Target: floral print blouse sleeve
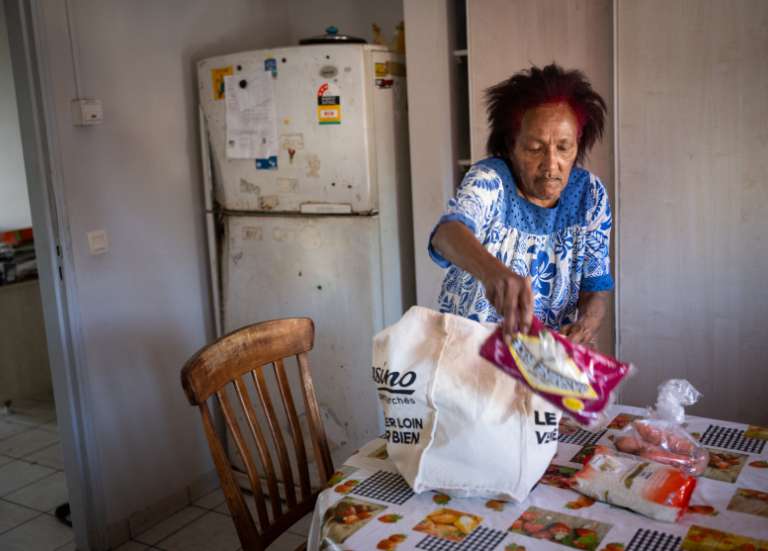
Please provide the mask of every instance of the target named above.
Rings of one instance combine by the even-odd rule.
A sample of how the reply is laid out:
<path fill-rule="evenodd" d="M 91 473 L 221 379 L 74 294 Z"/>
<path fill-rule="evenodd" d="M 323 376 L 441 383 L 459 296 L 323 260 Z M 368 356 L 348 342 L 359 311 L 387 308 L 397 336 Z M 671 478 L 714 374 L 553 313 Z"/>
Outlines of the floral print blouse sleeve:
<path fill-rule="evenodd" d="M 476 164 L 465 175 L 454 197 L 449 200 L 448 207 L 446 211 L 441 217 L 429 237 L 428 251 L 431 258 L 441 267 L 446 268 L 452 264 L 440 254 L 432 245 L 432 239 L 439 225 L 445 222 L 457 221 L 462 223 L 469 228 L 481 243 L 485 242 L 487 233 L 493 221 L 499 214 L 502 183 L 500 175 L 495 171 Z"/>
<path fill-rule="evenodd" d="M 587 217 L 588 222 L 585 235 L 584 264 L 580 289 L 587 292 L 604 291 L 612 290 L 614 286 L 613 278 L 610 273 L 610 258 L 609 253 L 610 235 L 612 224 L 612 215 L 608 198 L 605 188 L 601 182 L 595 177 L 590 190 L 591 200 L 591 207 L 587 212 Z"/>

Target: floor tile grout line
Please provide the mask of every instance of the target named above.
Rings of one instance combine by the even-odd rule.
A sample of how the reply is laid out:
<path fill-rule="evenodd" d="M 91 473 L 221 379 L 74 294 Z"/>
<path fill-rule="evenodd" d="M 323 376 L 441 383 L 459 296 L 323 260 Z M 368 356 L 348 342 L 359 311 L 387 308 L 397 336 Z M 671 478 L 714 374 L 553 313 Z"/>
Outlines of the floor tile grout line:
<path fill-rule="evenodd" d="M 34 464 L 26 460 L 26 457 L 41 451 L 46 448 L 50 446 L 46 445 L 45 447 L 37 449 L 31 451 L 25 455 L 20 457 L 16 457 L 8 455 L 5 455 L 5 457 L 9 457 L 13 459 L 22 460 L 26 461 L 27 463 Z M 57 441 L 55 444 L 59 443 L 59 441 Z"/>
<path fill-rule="evenodd" d="M 34 511 L 38 513 L 38 514 L 6 530 L 0 531 L 0 536 L 1 536 L 26 524 L 37 518 L 45 514 L 37 511 Z"/>
<path fill-rule="evenodd" d="M 190 525 L 201 518 L 210 511 L 208 509 L 191 504 L 184 507 L 193 507 L 200 510 L 205 511 L 204 513 L 165 536 L 154 544 L 150 544 L 137 539 L 136 541 L 145 545 L 155 545 L 160 543 L 180 531 L 184 528 Z M 180 510 L 161 521 L 157 523 L 140 534 L 131 537 L 133 538 L 137 538 L 149 531 L 156 526 L 169 519 L 179 512 L 184 509 L 180 509 Z"/>
<path fill-rule="evenodd" d="M 58 474 L 54 469 L 54 472 L 49 473 L 40 478 L 34 480 L 24 485 L 14 489 L 0 496 L 0 500 L 8 501 L 6 498 L 7 496 L 15 493 L 27 487 L 53 475 Z M 39 465 L 26 462 L 30 465 L 39 466 Z M 53 470 L 49 467 L 43 466 L 44 468 Z M 19 459 L 16 461 L 24 461 Z"/>
<path fill-rule="evenodd" d="M 19 426 L 23 426 L 28 427 L 23 430 L 16 432 L 10 434 L 6 436 L 0 437 L 0 443 L 7 439 L 11 438 L 18 435 L 28 432 L 36 428 L 37 427 L 25 425 L 21 425 L 14 423 L 13 422 L 14 425 Z"/>
<path fill-rule="evenodd" d="M 41 511 L 25 504 L 18 503 L 7 499 L 4 497 L 0 499 L 0 501 L 19 507 L 35 512 L 39 513 L 53 515 L 47 511 Z"/>

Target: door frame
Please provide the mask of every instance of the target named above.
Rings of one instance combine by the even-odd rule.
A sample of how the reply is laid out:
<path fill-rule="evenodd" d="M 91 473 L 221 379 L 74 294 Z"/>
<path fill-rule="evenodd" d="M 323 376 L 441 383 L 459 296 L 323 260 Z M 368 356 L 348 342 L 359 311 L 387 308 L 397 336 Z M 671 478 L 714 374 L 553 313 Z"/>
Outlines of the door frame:
<path fill-rule="evenodd" d="M 97 551 L 108 548 L 108 540 L 102 467 L 99 457 L 93 418 L 93 410 L 85 362 L 86 357 L 80 322 L 73 257 L 66 206 L 64 199 L 60 152 L 57 146 L 53 89 L 44 48 L 45 38 L 40 0 L 3 0 L 5 10 L 18 106 L 21 138 L 31 210 L 43 313 L 59 431 L 77 549 Z"/>

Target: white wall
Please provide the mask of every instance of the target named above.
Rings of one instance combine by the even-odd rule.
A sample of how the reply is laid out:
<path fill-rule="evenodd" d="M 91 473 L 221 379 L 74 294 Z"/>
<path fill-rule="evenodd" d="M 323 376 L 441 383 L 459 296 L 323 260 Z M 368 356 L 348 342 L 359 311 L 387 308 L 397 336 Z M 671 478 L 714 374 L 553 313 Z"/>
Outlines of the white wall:
<path fill-rule="evenodd" d="M 70 2 L 77 41 L 82 93 L 103 101 L 105 121 L 100 127 L 78 128 L 71 126 L 69 102 L 75 93 L 63 2 L 53 0 L 43 3 L 47 55 L 53 79 L 58 144 L 74 260 L 78 296 L 74 297 L 80 311 L 90 392 L 105 487 L 108 524 L 125 520 L 129 515 L 181 489 L 212 467 L 197 413 L 187 404 L 178 379 L 183 362 L 211 337 L 198 155 L 194 63 L 202 57 L 275 43 L 285 32 L 285 24 L 262 17 L 265 3 L 248 0 L 226 3 L 226 9 L 205 1 L 130 2 L 78 0 Z M 85 232 L 101 227 L 108 231 L 111 251 L 101 256 L 90 256 Z"/>
<path fill-rule="evenodd" d="M 197 127 L 195 62 L 206 57 L 238 51 L 296 43 L 299 37 L 322 33 L 328 23 L 336 24 L 343 33 L 368 36 L 371 21 L 379 21 L 384 29 L 402 18 L 400 2 L 366 5 L 348 0 L 319 8 L 307 0 L 284 2 L 261 0 L 230 0 L 216 3 L 205 0 L 124 1 L 71 0 L 82 94 L 103 100 L 105 124 L 85 129 L 71 126 L 69 102 L 76 95 L 63 1 L 42 1 L 45 50 L 54 84 L 55 120 L 75 271 L 77 302 L 80 311 L 89 384 L 105 486 L 108 524 L 117 523 L 179 490 L 212 468 L 197 412 L 187 404 L 178 379 L 184 361 L 212 336 L 202 206 Z M 102 256 L 90 256 L 85 233 L 98 227 L 108 230 L 111 250 Z"/>
<path fill-rule="evenodd" d="M 364 38 L 370 43 L 373 39 L 371 24 L 377 23 L 387 44 L 392 40 L 396 25 L 403 20 L 403 0 L 332 0 L 324 2 L 309 0 L 283 0 L 282 4 L 288 12 L 288 41 L 285 45 L 297 45 L 300 39 L 324 34 L 326 27 L 333 25 L 338 28 L 339 33 Z M 270 2 L 275 5 L 281 2 Z"/>
<path fill-rule="evenodd" d="M 456 48 L 453 15 L 453 0 L 405 0 L 407 64 L 408 77 L 409 125 L 415 265 L 417 304 L 437 309 L 437 301 L 445 271 L 436 265 L 426 253 L 429 235 L 453 194 L 457 175 L 456 160 L 457 124 L 451 120 L 455 107 L 457 85 L 456 64 L 451 52 Z"/>
<path fill-rule="evenodd" d="M 654 402 L 657 385 L 668 378 L 687 378 L 705 395 L 692 410 L 696 414 L 757 424 L 768 424 L 764 390 L 768 384 L 768 330 L 765 322 L 768 300 L 765 275 L 768 271 L 768 133 L 765 126 L 768 119 L 768 4 L 764 0 L 667 2 L 660 0 L 618 3 L 618 58 L 620 223 L 621 257 L 619 308 L 620 351 L 623 356 L 637 364 L 638 372 L 621 396 L 629 404 L 642 405 Z"/>
<path fill-rule="evenodd" d="M 30 227 L 31 219 L 25 171 L 23 161 L 16 99 L 9 47 L 4 6 L 0 2 L 0 231 Z"/>

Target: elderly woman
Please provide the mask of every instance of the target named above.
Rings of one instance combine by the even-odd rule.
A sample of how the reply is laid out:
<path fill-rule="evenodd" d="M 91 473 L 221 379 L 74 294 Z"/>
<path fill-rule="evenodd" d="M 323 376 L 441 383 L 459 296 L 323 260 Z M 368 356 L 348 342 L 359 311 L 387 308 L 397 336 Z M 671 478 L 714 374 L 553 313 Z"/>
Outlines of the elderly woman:
<path fill-rule="evenodd" d="M 472 165 L 430 237 L 429 254 L 438 265 L 449 268 L 439 298 L 440 310 L 480 321 L 502 322 L 506 333 L 528 330 L 533 314 L 577 343 L 593 344 L 606 310 L 608 295 L 614 284 L 609 269 L 609 241 L 612 221 L 608 198 L 601 180 L 580 166 L 596 140 L 602 136 L 605 116 L 605 103 L 580 71 L 566 71 L 554 64 L 517 73 L 487 91 L 488 114 L 491 130 L 486 149 L 491 156 Z"/>

